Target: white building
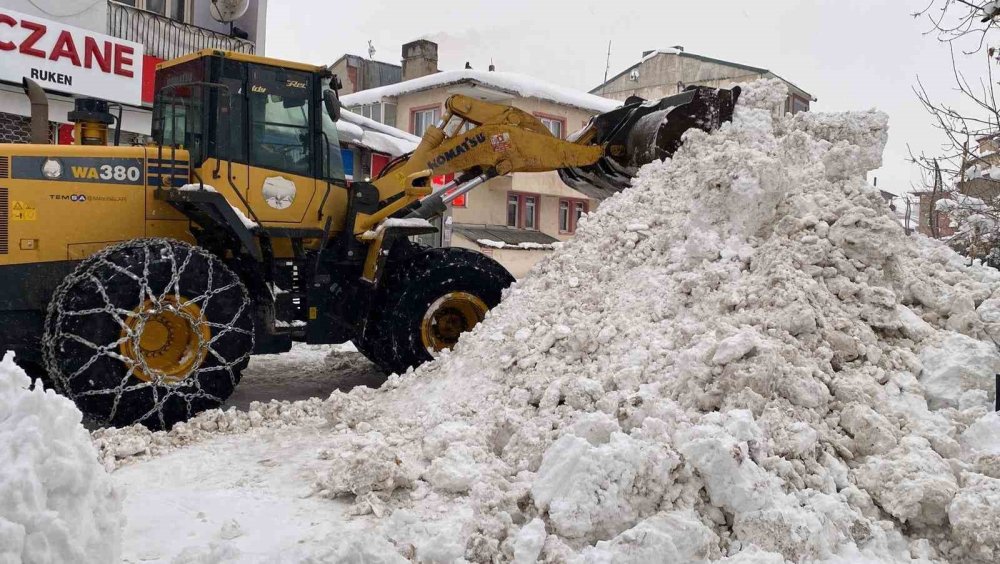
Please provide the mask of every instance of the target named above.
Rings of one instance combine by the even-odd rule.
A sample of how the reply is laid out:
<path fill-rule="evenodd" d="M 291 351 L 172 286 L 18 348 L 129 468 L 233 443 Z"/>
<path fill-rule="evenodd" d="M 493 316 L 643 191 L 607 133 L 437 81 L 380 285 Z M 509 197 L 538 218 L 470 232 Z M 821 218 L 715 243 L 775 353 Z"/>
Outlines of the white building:
<path fill-rule="evenodd" d="M 150 133 L 154 72 L 157 63 L 205 48 L 212 48 L 249 53 L 263 53 L 267 0 L 249 0 L 247 12 L 229 24 L 216 21 L 210 13 L 211 0 L 4 0 L 0 10 L 0 142 L 27 142 L 30 106 L 21 86 L 22 77 L 32 78 L 46 90 L 54 140 L 68 143 L 67 113 L 72 110 L 74 97 L 85 96 L 100 98 L 122 105 L 122 125 L 124 142 Z"/>

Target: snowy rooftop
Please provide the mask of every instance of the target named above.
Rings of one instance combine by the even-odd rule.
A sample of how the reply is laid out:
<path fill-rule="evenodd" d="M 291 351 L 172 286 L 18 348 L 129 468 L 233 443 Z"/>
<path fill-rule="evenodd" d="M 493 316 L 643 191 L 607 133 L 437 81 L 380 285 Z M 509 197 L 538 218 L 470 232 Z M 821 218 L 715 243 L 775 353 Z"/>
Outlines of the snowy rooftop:
<path fill-rule="evenodd" d="M 395 84 L 362 91 L 342 97 L 342 102 L 348 106 L 374 103 L 386 98 L 455 84 L 474 83 L 502 91 L 514 96 L 531 97 L 554 102 L 596 112 L 605 112 L 619 107 L 621 102 L 563 87 L 519 73 L 484 71 L 467 69 L 463 70 L 446 71 Z"/>
<path fill-rule="evenodd" d="M 337 128 L 341 141 L 358 145 L 380 152 L 396 156 L 413 151 L 420 142 L 420 138 L 390 126 L 382 124 L 354 113 L 344 110 L 341 118 L 337 123 Z"/>

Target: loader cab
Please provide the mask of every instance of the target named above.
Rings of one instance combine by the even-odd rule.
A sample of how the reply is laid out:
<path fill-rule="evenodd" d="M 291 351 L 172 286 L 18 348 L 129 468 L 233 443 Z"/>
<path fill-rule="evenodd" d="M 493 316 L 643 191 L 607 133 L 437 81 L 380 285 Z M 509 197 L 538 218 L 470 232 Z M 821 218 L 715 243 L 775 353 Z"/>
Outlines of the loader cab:
<path fill-rule="evenodd" d="M 153 129 L 154 138 L 158 146 L 183 148 L 189 152 L 192 168 L 204 182 L 223 192 L 231 190 L 239 194 L 229 202 L 244 201 L 263 221 L 297 225 L 318 216 L 307 212 L 329 200 L 329 192 L 346 188 L 337 127 L 323 106 L 323 91 L 327 84 L 325 68 L 234 53 L 207 50 L 162 64 L 157 69 Z"/>

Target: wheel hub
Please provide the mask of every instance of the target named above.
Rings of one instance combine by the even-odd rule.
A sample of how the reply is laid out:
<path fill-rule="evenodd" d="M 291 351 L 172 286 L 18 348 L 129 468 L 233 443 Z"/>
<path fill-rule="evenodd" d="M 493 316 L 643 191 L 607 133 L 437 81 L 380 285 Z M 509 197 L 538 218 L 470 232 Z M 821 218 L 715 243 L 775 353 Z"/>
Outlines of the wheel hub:
<path fill-rule="evenodd" d="M 147 300 L 128 317 L 122 330 L 120 352 L 133 363 L 133 373 L 139 380 L 175 385 L 184 381 L 204 360 L 206 345 L 211 337 L 211 330 L 205 322 L 200 307 L 184 298 L 166 297 L 159 301 Z"/>
<path fill-rule="evenodd" d="M 452 292 L 443 296 L 431 304 L 424 316 L 421 325 L 421 335 L 423 344 L 427 350 L 436 352 L 446 349 L 451 349 L 457 342 L 461 334 L 471 329 L 485 318 L 488 307 L 478 296 L 465 292 Z"/>

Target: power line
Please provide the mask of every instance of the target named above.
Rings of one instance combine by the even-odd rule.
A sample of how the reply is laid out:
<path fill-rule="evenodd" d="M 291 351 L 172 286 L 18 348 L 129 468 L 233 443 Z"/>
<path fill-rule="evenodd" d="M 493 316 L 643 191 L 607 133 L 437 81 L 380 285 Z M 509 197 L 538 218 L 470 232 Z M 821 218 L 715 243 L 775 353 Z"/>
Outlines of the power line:
<path fill-rule="evenodd" d="M 28 0 L 29 3 L 38 10 L 49 16 L 59 18 L 75 17 L 84 13 L 90 10 L 99 4 L 106 0 L 97 0 L 88 6 L 76 12 L 67 14 L 55 14 L 40 6 L 33 0 Z"/>

